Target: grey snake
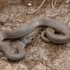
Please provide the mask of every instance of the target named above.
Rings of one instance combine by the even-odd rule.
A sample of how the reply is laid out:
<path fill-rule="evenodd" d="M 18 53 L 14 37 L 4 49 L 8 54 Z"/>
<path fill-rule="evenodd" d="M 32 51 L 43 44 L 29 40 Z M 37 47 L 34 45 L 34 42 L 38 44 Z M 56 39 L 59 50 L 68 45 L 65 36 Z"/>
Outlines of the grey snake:
<path fill-rule="evenodd" d="M 41 29 L 42 31 L 44 29 L 43 33 L 41 33 L 41 37 L 44 41 L 48 42 L 52 42 L 60 44 L 69 42 L 70 40 L 70 30 L 69 32 L 70 28 L 70 27 L 63 23 L 52 19 L 51 18 L 41 17 L 37 17 L 39 18 L 35 18 L 28 23 L 24 26 L 23 26 L 20 28 L 13 30 L 6 30 L 0 31 L 0 50 L 2 50 L 7 58 L 11 60 L 20 60 L 24 58 L 26 54 L 26 52 L 24 48 L 26 45 L 19 41 L 18 44 L 17 49 L 19 53 L 17 54 L 13 54 L 10 47 L 6 44 L 3 42 L 3 40 L 8 38 L 13 39 L 22 37 L 29 36 L 33 37 L 33 38 L 37 36 Z M 63 33 L 64 35 L 63 36 L 59 35 L 57 35 L 55 34 L 55 30 L 57 30 Z M 45 34 L 46 36 L 47 37 L 44 36 Z"/>

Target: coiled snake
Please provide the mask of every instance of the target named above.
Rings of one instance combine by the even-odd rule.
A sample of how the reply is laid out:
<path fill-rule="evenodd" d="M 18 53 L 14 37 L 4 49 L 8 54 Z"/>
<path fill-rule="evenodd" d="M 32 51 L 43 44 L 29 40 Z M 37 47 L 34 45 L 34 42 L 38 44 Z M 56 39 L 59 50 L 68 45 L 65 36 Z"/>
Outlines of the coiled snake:
<path fill-rule="evenodd" d="M 5 54 L 6 57 L 11 60 L 18 60 L 23 59 L 26 54 L 26 52 L 24 48 L 25 46 L 26 45 L 21 43 L 23 42 L 18 42 L 18 47 L 17 48 L 19 53 L 17 54 L 13 54 L 11 51 L 10 47 L 6 44 L 1 41 L 7 38 L 13 39 L 16 38 L 23 37 L 27 35 L 28 36 L 32 36 L 33 37 L 37 36 L 40 30 L 44 29 L 44 25 L 46 28 L 42 34 L 41 33 L 41 37 L 44 41 L 49 42 L 60 43 L 58 44 L 69 42 L 70 40 L 70 30 L 69 32 L 70 28 L 70 27 L 63 23 L 58 21 L 53 20 L 49 18 L 41 17 L 37 18 L 36 18 L 31 21 L 21 28 L 20 28 L 13 30 L 8 30 L 0 31 L 0 50 L 2 50 Z M 63 33 L 64 35 L 63 36 L 54 34 L 55 32 L 55 30 L 57 30 Z M 47 38 L 43 35 L 46 34 Z"/>

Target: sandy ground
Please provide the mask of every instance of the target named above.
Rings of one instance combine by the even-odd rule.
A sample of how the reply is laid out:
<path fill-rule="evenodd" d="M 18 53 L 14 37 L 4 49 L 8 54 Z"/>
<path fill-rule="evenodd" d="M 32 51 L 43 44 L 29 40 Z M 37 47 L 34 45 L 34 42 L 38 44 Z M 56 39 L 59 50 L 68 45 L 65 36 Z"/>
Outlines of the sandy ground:
<path fill-rule="evenodd" d="M 59 45 L 52 43 L 47 43 L 43 42 L 40 38 L 40 36 L 38 36 L 32 43 L 25 48 L 27 52 L 27 53 L 26 57 L 22 60 L 14 62 L 7 59 L 1 51 L 0 52 L 0 70 L 70 70 L 70 42 L 66 44 L 60 45 Z M 32 14 L 28 14 L 29 11 L 33 11 L 34 10 L 41 4 L 42 0 L 38 0 L 41 2 L 37 2 L 37 0 L 35 1 L 33 0 L 34 4 L 31 7 L 27 6 L 27 4 L 26 0 L 22 1 L 18 0 L 13 1 L 15 0 L 8 0 L 6 3 L 6 0 L 4 0 L 4 1 L 3 5 L 0 5 L 1 7 L 1 11 L 0 13 L 3 17 L 5 21 L 5 18 L 7 18 L 6 22 L 5 23 L 1 23 L 0 26 L 0 30 L 11 30 L 17 28 L 19 25 L 24 24 L 25 24 L 31 20 L 36 17 L 40 17 L 42 16 L 46 17 L 50 17 L 57 20 L 65 23 L 70 26 L 70 8 L 68 3 L 64 2 L 63 1 L 65 0 L 60 0 L 63 2 L 57 2 L 57 4 L 54 12 L 51 12 L 51 2 L 47 1 L 49 2 L 46 1 L 42 8 L 37 11 L 37 12 Z M 10 43 L 10 42 L 7 44 L 11 45 L 11 46 L 13 49 L 14 50 L 16 45 L 15 44 L 14 42 Z"/>

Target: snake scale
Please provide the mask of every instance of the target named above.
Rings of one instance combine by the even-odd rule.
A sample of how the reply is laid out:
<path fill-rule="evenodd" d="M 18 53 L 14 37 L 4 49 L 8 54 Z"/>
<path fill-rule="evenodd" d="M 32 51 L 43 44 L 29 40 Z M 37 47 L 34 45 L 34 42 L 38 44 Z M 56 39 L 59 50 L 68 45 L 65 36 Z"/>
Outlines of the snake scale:
<path fill-rule="evenodd" d="M 3 40 L 8 38 L 13 39 L 22 37 L 26 36 L 30 36 L 34 37 L 37 36 L 40 31 L 40 30 L 44 29 L 45 26 L 45 30 L 41 33 L 41 37 L 44 41 L 48 42 L 52 42 L 61 44 L 62 43 L 66 43 L 70 41 L 70 30 L 69 32 L 70 28 L 70 27 L 63 23 L 52 19 L 51 18 L 41 17 L 37 17 L 39 18 L 35 18 L 28 23 L 24 26 L 20 28 L 13 30 L 6 30 L 0 31 L 0 50 L 2 50 L 7 58 L 11 60 L 20 60 L 24 58 L 26 54 L 26 52 L 24 48 L 26 46 L 19 41 L 18 44 L 17 49 L 19 53 L 18 54 L 14 54 L 11 52 L 11 48 L 6 44 L 2 42 Z M 64 35 L 63 36 L 59 35 L 57 35 L 55 34 L 55 30 L 57 30 L 63 33 Z M 46 34 L 46 38 L 45 36 Z"/>

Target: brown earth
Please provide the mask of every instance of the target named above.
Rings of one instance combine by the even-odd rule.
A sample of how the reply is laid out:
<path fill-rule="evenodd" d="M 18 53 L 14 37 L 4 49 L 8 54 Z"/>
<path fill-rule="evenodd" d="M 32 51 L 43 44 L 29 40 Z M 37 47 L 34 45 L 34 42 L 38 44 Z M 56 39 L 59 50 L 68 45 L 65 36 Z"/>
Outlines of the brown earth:
<path fill-rule="evenodd" d="M 25 48 L 27 52 L 27 53 L 26 57 L 22 60 L 15 62 L 8 60 L 7 59 L 1 51 L 0 53 L 0 70 L 70 70 L 70 42 L 66 44 L 60 45 L 59 45 L 52 43 L 46 43 L 41 40 L 39 36 L 32 42 L 32 43 Z M 29 7 L 27 4 L 29 0 L 28 1 L 26 0 L 0 0 L 0 16 L 1 14 L 0 19 L 2 15 L 3 20 L 1 20 L 5 22 L 6 23 L 1 23 L 0 26 L 0 30 L 10 30 L 14 29 L 19 26 L 19 25 L 24 24 L 28 22 L 33 19 L 33 18 L 42 16 L 49 17 L 50 17 L 57 20 L 65 23 L 70 26 L 70 9 L 69 5 L 70 3 L 66 3 L 66 0 L 57 1 L 57 4 L 53 13 L 51 10 L 51 0 L 46 0 L 45 4 L 36 12 L 32 14 L 28 14 L 28 11 L 32 11 L 34 10 L 41 4 L 42 0 L 34 0 L 30 3 L 32 3 L 32 6 Z M 13 48 L 14 51 L 16 44 L 14 42 L 10 43 L 11 42 L 7 43 L 12 46 L 10 47 L 14 47 Z"/>

